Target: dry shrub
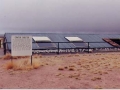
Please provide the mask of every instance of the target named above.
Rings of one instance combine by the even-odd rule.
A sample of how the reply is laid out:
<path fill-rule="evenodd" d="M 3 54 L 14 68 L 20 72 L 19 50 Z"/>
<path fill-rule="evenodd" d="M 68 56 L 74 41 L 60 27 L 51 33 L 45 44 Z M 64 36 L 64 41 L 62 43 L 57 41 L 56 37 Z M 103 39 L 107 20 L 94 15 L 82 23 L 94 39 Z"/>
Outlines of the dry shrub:
<path fill-rule="evenodd" d="M 64 68 L 63 67 L 59 67 L 58 70 L 64 70 Z"/>
<path fill-rule="evenodd" d="M 33 62 L 33 67 L 34 69 L 38 69 L 41 65 L 39 61 L 38 62 L 37 60 Z"/>
<path fill-rule="evenodd" d="M 8 62 L 6 65 L 6 69 L 8 70 L 9 69 L 13 69 L 13 68 L 15 64 L 12 62 Z"/>
<path fill-rule="evenodd" d="M 12 56 L 10 55 L 12 54 L 8 53 L 2 57 L 3 60 L 16 59 L 24 58 L 28 58 L 30 56 Z"/>
<path fill-rule="evenodd" d="M 72 66 L 71 68 L 70 66 L 69 71 L 75 71 L 75 70 Z"/>
<path fill-rule="evenodd" d="M 11 55 L 12 54 L 8 53 L 2 57 L 3 60 L 7 60 L 11 59 Z"/>
<path fill-rule="evenodd" d="M 37 58 L 38 58 L 38 55 L 36 54 L 32 57 Z"/>
<path fill-rule="evenodd" d="M 67 69 L 69 67 L 65 66 L 64 68 Z"/>
<path fill-rule="evenodd" d="M 14 66 L 13 70 L 28 70 L 32 69 L 32 65 L 31 67 L 29 60 L 20 60 L 15 62 L 15 66 Z"/>
<path fill-rule="evenodd" d="M 92 63 L 92 61 L 89 61 L 89 63 Z"/>
<path fill-rule="evenodd" d="M 70 75 L 67 77 L 72 78 L 73 78 L 73 75 Z"/>
<path fill-rule="evenodd" d="M 98 71 L 98 72 L 101 76 L 103 72 L 102 71 Z"/>
<path fill-rule="evenodd" d="M 104 74 L 108 74 L 108 72 L 103 72 Z"/>
<path fill-rule="evenodd" d="M 29 58 L 31 56 L 14 56 L 13 59 L 16 58 L 20 59 L 21 58 Z"/>
<path fill-rule="evenodd" d="M 81 65 L 81 62 L 78 62 L 77 65 Z"/>
<path fill-rule="evenodd" d="M 70 54 L 69 53 L 68 57 L 72 57 L 74 55 Z"/>
<path fill-rule="evenodd" d="M 39 55 L 40 58 L 42 58 L 42 55 Z"/>
<path fill-rule="evenodd" d="M 20 60 L 12 62 L 8 62 L 6 65 L 6 69 L 20 70 L 27 70 L 38 69 L 41 65 L 39 61 L 40 60 L 34 60 L 31 66 L 30 60 L 26 59 L 24 60 Z"/>
<path fill-rule="evenodd" d="M 60 73 L 58 74 L 56 74 L 56 76 L 60 76 L 62 74 Z"/>
<path fill-rule="evenodd" d="M 74 73 L 74 77 L 79 77 L 81 75 L 78 73 Z"/>
<path fill-rule="evenodd" d="M 75 67 L 75 65 L 71 65 L 68 67 Z"/>
<path fill-rule="evenodd" d="M 102 89 L 102 87 L 100 86 L 96 86 L 95 89 Z"/>
<path fill-rule="evenodd" d="M 82 80 L 78 77 L 74 78 L 77 80 Z"/>
<path fill-rule="evenodd" d="M 91 79 L 92 81 L 101 80 L 101 77 L 95 77 Z"/>
<path fill-rule="evenodd" d="M 67 77 L 72 78 L 77 78 L 81 75 L 80 74 L 74 73 L 75 74 L 71 74 Z"/>
<path fill-rule="evenodd" d="M 98 72 L 93 72 L 94 74 L 98 74 Z"/>
<path fill-rule="evenodd" d="M 76 56 L 80 56 L 78 52 L 77 54 L 74 55 Z"/>
<path fill-rule="evenodd" d="M 84 75 L 86 75 L 86 73 L 81 74 Z"/>
<path fill-rule="evenodd" d="M 57 57 L 57 55 L 54 56 Z"/>
<path fill-rule="evenodd" d="M 108 69 L 107 71 L 112 71 L 112 69 Z"/>
<path fill-rule="evenodd" d="M 105 60 L 105 58 L 100 58 L 103 60 Z"/>
<path fill-rule="evenodd" d="M 49 65 L 47 62 L 46 65 Z"/>

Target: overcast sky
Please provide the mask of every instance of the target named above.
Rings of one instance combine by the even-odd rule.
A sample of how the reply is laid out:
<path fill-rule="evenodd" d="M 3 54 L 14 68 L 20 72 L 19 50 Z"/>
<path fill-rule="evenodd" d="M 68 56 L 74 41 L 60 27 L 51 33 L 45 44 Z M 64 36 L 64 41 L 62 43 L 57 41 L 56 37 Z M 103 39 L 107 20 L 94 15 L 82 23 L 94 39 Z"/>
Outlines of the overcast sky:
<path fill-rule="evenodd" d="M 115 32 L 120 33 L 120 0 L 0 0 L 0 33 L 15 31 L 18 31 L 25 32 L 25 30 L 30 31 L 28 30 L 32 31 L 49 32 L 105 32 Z"/>

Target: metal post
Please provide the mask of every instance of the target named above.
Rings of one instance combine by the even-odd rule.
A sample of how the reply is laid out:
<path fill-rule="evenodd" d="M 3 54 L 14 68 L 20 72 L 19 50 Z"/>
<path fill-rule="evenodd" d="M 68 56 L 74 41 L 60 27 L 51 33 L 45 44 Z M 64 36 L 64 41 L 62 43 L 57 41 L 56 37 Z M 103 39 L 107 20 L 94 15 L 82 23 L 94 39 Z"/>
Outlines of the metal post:
<path fill-rule="evenodd" d="M 6 43 L 3 43 L 4 52 L 4 56 L 6 53 Z"/>
<path fill-rule="evenodd" d="M 89 41 L 88 43 L 88 54 L 89 52 Z"/>
<path fill-rule="evenodd" d="M 31 56 L 31 66 L 32 64 L 32 54 Z"/>
<path fill-rule="evenodd" d="M 58 43 L 58 55 L 59 53 L 59 41 Z"/>

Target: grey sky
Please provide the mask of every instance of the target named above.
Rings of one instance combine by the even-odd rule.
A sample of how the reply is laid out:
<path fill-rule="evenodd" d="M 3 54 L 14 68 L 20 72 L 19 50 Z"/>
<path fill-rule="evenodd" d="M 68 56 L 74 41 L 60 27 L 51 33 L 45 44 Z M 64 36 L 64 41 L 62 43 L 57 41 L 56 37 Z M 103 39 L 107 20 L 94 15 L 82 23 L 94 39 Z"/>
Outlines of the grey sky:
<path fill-rule="evenodd" d="M 2 32 L 21 31 L 28 30 L 32 31 L 51 32 L 70 32 L 68 31 L 75 32 L 100 32 L 119 32 L 120 34 L 120 0 L 0 0 L 0 31 Z"/>

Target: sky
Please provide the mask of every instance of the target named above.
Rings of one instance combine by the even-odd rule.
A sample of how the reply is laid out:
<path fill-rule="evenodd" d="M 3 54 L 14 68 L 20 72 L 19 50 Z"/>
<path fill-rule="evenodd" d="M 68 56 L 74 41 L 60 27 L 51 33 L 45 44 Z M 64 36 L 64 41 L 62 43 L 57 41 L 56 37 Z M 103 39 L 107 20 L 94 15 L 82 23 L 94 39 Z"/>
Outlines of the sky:
<path fill-rule="evenodd" d="M 0 33 L 15 32 L 44 32 L 46 33 L 51 32 L 49 33 L 56 32 L 63 32 L 61 33 L 69 32 L 78 33 L 76 32 L 87 33 L 91 33 L 95 32 L 96 33 L 120 33 L 120 0 L 0 0 Z"/>

